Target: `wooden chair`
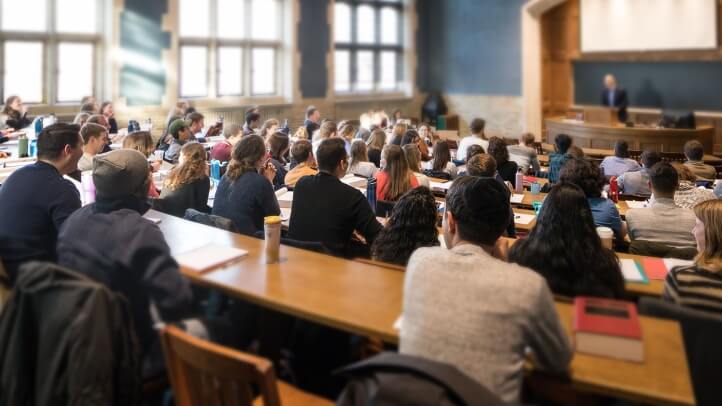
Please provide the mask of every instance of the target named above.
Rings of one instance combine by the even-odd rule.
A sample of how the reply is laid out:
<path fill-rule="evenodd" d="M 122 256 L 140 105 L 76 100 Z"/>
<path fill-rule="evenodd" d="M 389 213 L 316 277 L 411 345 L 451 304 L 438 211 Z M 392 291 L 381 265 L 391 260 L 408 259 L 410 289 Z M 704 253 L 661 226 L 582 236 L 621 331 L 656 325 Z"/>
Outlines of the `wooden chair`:
<path fill-rule="evenodd" d="M 288 405 L 333 405 L 330 401 L 302 391 L 281 381 L 277 381 L 272 364 L 269 360 L 234 350 L 194 337 L 173 326 L 168 326 L 162 330 L 160 334 L 168 372 L 175 396 L 175 404 L 179 406 L 216 405 L 234 406 L 263 404 L 267 406 Z M 258 389 L 259 397 L 254 399 L 254 387 Z"/>

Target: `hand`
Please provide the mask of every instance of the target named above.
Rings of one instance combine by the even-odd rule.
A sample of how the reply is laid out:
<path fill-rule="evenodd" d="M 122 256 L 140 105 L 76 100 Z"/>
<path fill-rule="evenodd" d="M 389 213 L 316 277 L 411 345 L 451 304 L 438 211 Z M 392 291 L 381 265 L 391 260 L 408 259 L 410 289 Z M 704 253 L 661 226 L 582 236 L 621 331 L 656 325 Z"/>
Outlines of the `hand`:
<path fill-rule="evenodd" d="M 492 250 L 492 256 L 503 261 L 508 261 L 508 257 L 509 245 L 508 240 L 502 237 L 496 241 Z"/>
<path fill-rule="evenodd" d="M 152 172 L 158 172 L 160 169 L 162 162 L 159 160 L 155 161 L 154 161 L 150 164 Z"/>
<path fill-rule="evenodd" d="M 264 165 L 263 169 L 261 171 L 263 176 L 265 176 L 272 184 L 277 171 L 275 167 L 269 159 Z"/>
<path fill-rule="evenodd" d="M 6 158 L 10 156 L 7 153 L 0 151 L 0 158 Z"/>

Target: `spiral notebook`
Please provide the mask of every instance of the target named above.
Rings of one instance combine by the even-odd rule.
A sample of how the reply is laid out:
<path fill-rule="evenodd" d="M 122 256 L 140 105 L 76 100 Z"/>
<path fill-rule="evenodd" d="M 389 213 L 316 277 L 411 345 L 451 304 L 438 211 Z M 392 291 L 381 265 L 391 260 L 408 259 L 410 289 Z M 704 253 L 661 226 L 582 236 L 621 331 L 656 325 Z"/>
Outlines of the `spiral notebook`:
<path fill-rule="evenodd" d="M 181 266 L 196 272 L 201 273 L 227 266 L 232 263 L 247 255 L 248 251 L 236 248 L 211 243 L 186 252 L 176 256 L 175 259 Z"/>

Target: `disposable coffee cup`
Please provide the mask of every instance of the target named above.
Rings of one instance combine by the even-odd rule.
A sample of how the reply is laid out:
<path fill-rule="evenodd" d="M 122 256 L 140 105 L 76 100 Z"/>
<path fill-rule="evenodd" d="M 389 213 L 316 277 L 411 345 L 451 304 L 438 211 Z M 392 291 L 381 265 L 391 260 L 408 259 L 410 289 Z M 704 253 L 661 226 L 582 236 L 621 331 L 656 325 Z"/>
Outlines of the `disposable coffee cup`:
<path fill-rule="evenodd" d="M 614 236 L 612 229 L 607 227 L 597 227 L 596 230 L 602 242 L 602 244 L 605 248 L 612 249 L 613 236 Z"/>
<path fill-rule="evenodd" d="M 280 246 L 281 224 L 282 221 L 280 216 L 268 216 L 264 218 L 265 245 L 266 263 L 269 264 L 278 263 L 280 260 Z"/>
<path fill-rule="evenodd" d="M 541 187 L 540 183 L 536 182 L 532 182 L 530 186 L 531 192 L 531 194 L 536 195 L 540 193 Z"/>

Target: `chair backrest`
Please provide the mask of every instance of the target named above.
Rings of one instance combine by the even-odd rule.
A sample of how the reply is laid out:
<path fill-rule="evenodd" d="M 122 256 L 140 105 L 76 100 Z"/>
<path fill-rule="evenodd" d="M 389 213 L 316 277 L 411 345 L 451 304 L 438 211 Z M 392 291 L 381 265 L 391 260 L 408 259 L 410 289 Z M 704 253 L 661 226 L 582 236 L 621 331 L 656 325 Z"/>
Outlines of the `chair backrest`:
<path fill-rule="evenodd" d="M 451 180 L 451 176 L 449 173 L 442 171 L 436 171 L 429 169 L 423 171 L 423 174 L 429 177 L 447 180 Z"/>
<path fill-rule="evenodd" d="M 209 214 L 198 211 L 194 209 L 187 209 L 184 215 L 184 219 L 209 226 L 232 232 L 236 232 L 235 226 L 231 220 L 223 217 Z"/>
<path fill-rule="evenodd" d="M 716 314 L 681 306 L 651 298 L 641 298 L 639 304 L 639 313 L 651 316 L 676 320 L 681 324 L 685 349 L 697 405 L 717 405 L 722 404 L 722 388 L 719 384 L 722 380 L 722 348 L 719 344 L 722 340 L 722 317 Z"/>
<path fill-rule="evenodd" d="M 630 254 L 658 257 L 688 259 L 692 259 L 696 256 L 697 252 L 696 248 L 692 247 L 682 248 L 671 247 L 661 243 L 639 240 L 631 241 L 629 249 Z"/>
<path fill-rule="evenodd" d="M 192 336 L 173 326 L 167 326 L 160 333 L 167 368 L 175 397 L 175 404 L 181 406 L 210 405 L 242 406 L 254 404 L 253 385 L 257 387 L 265 406 L 276 406 L 281 404 L 272 363 L 268 360 L 220 346 Z"/>

